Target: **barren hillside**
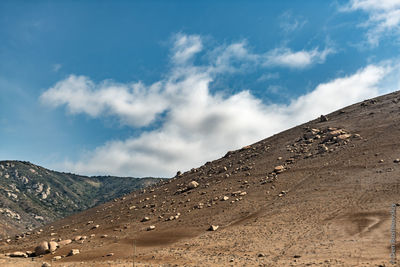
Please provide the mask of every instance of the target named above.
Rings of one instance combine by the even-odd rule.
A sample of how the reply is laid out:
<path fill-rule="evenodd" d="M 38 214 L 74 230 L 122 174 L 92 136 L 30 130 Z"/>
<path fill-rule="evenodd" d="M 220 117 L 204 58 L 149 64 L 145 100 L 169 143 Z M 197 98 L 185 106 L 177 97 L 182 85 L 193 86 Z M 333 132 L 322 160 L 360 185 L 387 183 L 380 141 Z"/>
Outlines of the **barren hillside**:
<path fill-rule="evenodd" d="M 39 266 L 45 261 L 55 266 L 132 266 L 133 261 L 139 266 L 175 265 L 182 266 L 381 266 L 390 264 L 390 208 L 392 203 L 400 202 L 400 92 L 395 93 L 358 103 L 288 130 L 236 151 L 230 151 L 224 157 L 200 166 L 169 180 L 53 223 L 7 243 L 3 242 L 0 248 L 2 253 L 31 250 L 42 241 L 59 241 L 71 239 L 71 243 L 63 245 L 52 253 L 30 259 L 15 259 L 4 256 L 0 259 L 0 264 L 12 266 Z M 79 249 L 80 254 L 65 256 L 73 249 Z M 208 231 L 212 224 L 215 231 Z"/>

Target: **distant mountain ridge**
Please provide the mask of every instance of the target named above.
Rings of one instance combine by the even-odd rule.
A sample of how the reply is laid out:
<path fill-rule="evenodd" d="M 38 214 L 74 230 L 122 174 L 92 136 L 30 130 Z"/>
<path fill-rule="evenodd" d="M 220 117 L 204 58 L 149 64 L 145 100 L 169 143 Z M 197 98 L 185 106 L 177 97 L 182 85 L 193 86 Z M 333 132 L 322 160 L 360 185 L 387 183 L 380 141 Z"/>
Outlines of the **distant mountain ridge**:
<path fill-rule="evenodd" d="M 0 235 L 10 231 L 18 231 L 36 227 L 55 220 L 92 207 L 131 192 L 131 191 L 152 185 L 163 179 L 160 178 L 140 178 L 105 176 L 93 176 L 91 177 L 67 173 L 52 171 L 47 169 L 25 161 L 0 161 Z"/>

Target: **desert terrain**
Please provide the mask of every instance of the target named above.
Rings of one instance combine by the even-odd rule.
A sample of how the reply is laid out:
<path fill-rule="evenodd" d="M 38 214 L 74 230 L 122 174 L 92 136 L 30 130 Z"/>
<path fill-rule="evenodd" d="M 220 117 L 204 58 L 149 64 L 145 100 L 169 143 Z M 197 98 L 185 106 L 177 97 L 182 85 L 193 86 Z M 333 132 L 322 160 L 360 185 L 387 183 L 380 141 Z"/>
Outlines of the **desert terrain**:
<path fill-rule="evenodd" d="M 173 178 L 55 222 L 3 241 L 0 245 L 0 266 L 41 266 L 45 262 L 54 266 L 390 266 L 391 205 L 400 201 L 400 91 L 349 106 L 235 151 L 230 151 L 223 157 L 182 173 Z M 25 258 L 11 258 L 9 253 L 32 251 L 43 241 L 54 241 L 59 245 L 51 253 Z M 73 250 L 80 250 L 75 255 L 67 256 Z"/>

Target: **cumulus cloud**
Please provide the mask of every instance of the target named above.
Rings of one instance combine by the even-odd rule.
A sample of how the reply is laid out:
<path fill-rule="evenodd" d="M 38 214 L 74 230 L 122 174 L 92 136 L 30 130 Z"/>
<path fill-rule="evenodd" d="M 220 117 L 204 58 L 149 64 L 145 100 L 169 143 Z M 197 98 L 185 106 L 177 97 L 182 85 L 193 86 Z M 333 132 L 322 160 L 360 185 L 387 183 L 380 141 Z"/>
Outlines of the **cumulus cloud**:
<path fill-rule="evenodd" d="M 398 35 L 400 32 L 400 0 L 351 0 L 349 4 L 341 9 L 344 11 L 353 11 L 360 10 L 367 13 L 369 17 L 367 21 L 360 26 L 368 28 L 367 37 L 369 43 L 374 46 L 378 45 L 381 38 L 386 34 L 394 34 Z"/>
<path fill-rule="evenodd" d="M 277 104 L 267 105 L 246 90 L 230 95 L 210 92 L 210 84 L 221 72 L 215 70 L 219 63 L 229 69 L 225 59 L 217 64 L 213 62 L 204 66 L 195 66 L 185 55 L 179 66 L 174 66 L 165 78 L 153 84 L 145 85 L 141 83 L 123 84 L 107 81 L 96 83 L 87 77 L 72 75 L 46 91 L 41 97 L 42 101 L 56 106 L 65 105 L 70 113 L 85 113 L 93 117 L 112 115 L 134 128 L 147 126 L 156 120 L 158 115 L 163 113 L 162 120 L 149 129 L 143 130 L 140 135 L 123 140 L 111 141 L 82 156 L 78 161 L 66 162 L 64 166 L 67 170 L 87 174 L 105 174 L 139 176 L 171 176 L 178 170 L 186 170 L 221 156 L 229 150 L 236 149 L 308 120 L 350 104 L 380 94 L 378 86 L 390 71 L 387 66 L 370 65 L 349 76 L 338 78 L 318 86 L 312 91 L 286 104 Z M 186 44 L 179 46 L 174 46 L 175 54 L 183 55 L 188 51 L 197 51 Z M 232 49 L 234 55 L 241 55 L 241 46 Z M 198 42 L 192 42 L 192 46 L 198 47 Z"/>
<path fill-rule="evenodd" d="M 83 76 L 70 75 L 67 79 L 60 81 L 41 95 L 41 101 L 55 107 L 65 104 L 69 112 L 73 114 L 81 113 L 85 113 L 93 117 L 99 117 L 103 115 L 117 115 L 123 123 L 133 126 L 144 126 L 153 122 L 157 115 L 165 110 L 168 104 L 163 98 L 161 91 L 161 83 L 156 83 L 149 87 L 147 87 L 140 83 L 124 84 L 120 84 L 110 81 L 105 81 L 97 85 L 87 77 Z"/>

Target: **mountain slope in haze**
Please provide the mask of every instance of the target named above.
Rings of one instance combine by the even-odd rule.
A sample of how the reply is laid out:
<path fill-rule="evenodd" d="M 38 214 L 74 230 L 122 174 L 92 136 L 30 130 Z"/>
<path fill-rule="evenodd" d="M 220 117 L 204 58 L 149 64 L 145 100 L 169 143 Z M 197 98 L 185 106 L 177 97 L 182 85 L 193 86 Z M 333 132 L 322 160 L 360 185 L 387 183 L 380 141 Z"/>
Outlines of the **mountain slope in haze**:
<path fill-rule="evenodd" d="M 400 202 L 400 91 L 358 103 L 280 133 L 238 150 L 228 152 L 224 157 L 142 190 L 52 223 L 44 227 L 42 232 L 35 230 L 29 235 L 0 244 L 0 252 L 32 250 L 40 241 L 76 239 L 42 258 L 14 260 L 0 255 L 0 264 L 7 266 L 31 266 L 60 256 L 55 263 L 64 266 L 76 266 L 80 264 L 92 266 L 131 266 L 133 253 L 136 266 L 162 265 L 195 266 L 389 266 L 390 248 L 391 204 Z M 73 249 L 79 249 L 80 253 L 73 256 L 66 256 Z M 210 225 L 219 226 L 216 231 L 208 231 Z"/>
<path fill-rule="evenodd" d="M 0 161 L 0 222 L 3 233 L 8 232 L 13 229 L 21 231 L 39 226 L 89 208 L 121 196 L 139 188 L 146 187 L 161 180 L 157 178 L 146 178 L 140 179 L 136 178 L 105 176 L 96 176 L 90 177 L 52 171 L 28 162 L 18 161 Z"/>

